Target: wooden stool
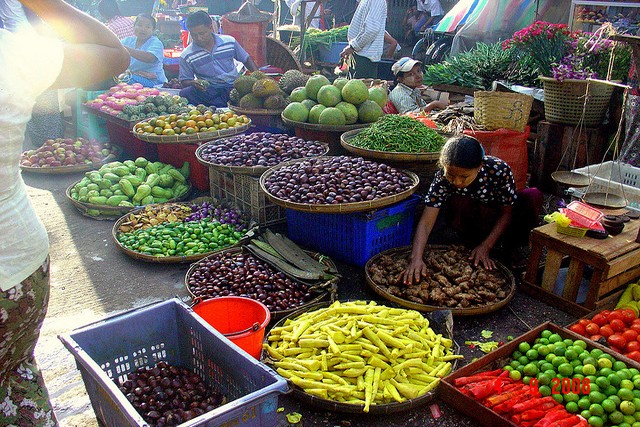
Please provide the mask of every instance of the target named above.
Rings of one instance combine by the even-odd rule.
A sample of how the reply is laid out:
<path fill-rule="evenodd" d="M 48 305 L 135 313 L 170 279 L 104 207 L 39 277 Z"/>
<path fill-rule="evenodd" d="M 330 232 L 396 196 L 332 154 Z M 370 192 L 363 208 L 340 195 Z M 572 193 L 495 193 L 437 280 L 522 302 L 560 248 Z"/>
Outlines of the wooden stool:
<path fill-rule="evenodd" d="M 535 297 L 580 317 L 589 312 L 607 305 L 617 300 L 627 284 L 640 276 L 640 244 L 635 242 L 640 226 L 640 220 L 626 222 L 623 232 L 616 236 L 609 236 L 605 241 L 586 237 L 575 237 L 561 234 L 556 231 L 556 224 L 549 224 L 533 229 L 530 238 L 532 248 L 523 284 L 523 290 Z M 586 301 L 580 305 L 576 301 L 585 266 L 591 267 L 593 271 L 589 285 Z M 569 257 L 569 268 L 562 295 L 556 295 L 553 291 L 560 269 L 562 260 Z M 539 266 L 544 247 L 547 251 L 546 262 L 541 277 L 539 275 Z"/>

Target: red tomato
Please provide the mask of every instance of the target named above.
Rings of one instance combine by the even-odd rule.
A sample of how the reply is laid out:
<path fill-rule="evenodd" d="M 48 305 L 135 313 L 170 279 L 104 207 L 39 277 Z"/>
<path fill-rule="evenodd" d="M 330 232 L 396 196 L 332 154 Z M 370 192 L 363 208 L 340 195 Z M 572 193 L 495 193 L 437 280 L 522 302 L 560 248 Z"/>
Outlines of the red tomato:
<path fill-rule="evenodd" d="M 625 324 L 624 323 L 621 319 L 611 319 L 609 323 L 612 329 L 616 332 L 623 332 L 626 328 Z M 613 312 L 612 315 L 614 314 Z"/>
<path fill-rule="evenodd" d="M 632 321 L 632 325 L 636 324 L 640 324 L 640 318 L 637 318 Z"/>
<path fill-rule="evenodd" d="M 636 324 L 633 324 L 628 328 L 635 331 L 639 333 L 640 335 L 640 323 Z"/>
<path fill-rule="evenodd" d="M 583 318 L 579 320 L 578 321 L 577 323 L 582 325 L 586 327 L 587 324 L 591 322 L 589 319 L 585 319 Z M 640 320 L 639 318 L 638 320 Z"/>
<path fill-rule="evenodd" d="M 594 315 L 591 321 L 597 324 L 601 327 L 605 325 L 607 322 L 607 318 L 601 314 L 600 313 L 595 315 Z"/>
<path fill-rule="evenodd" d="M 588 338 L 594 341 L 597 341 L 604 337 L 603 336 L 598 334 L 590 336 Z"/>
<path fill-rule="evenodd" d="M 615 347 L 619 349 L 623 349 L 626 345 L 626 341 L 623 335 L 621 334 L 616 333 L 612 335 L 611 335 L 607 338 L 607 342 L 611 347 Z"/>
<path fill-rule="evenodd" d="M 626 323 L 624 324 L 630 325 L 636 318 L 636 316 L 633 310 L 627 309 L 619 309 L 618 311 L 623 315 L 622 320 Z"/>
<path fill-rule="evenodd" d="M 626 329 L 622 334 L 628 342 L 630 341 L 634 341 L 636 340 L 638 336 L 638 332 L 633 330 L 634 329 Z"/>
<path fill-rule="evenodd" d="M 607 317 L 608 321 L 610 322 L 615 319 L 623 320 L 623 316 L 622 313 L 618 310 L 613 310 L 615 311 L 611 311 Z"/>
<path fill-rule="evenodd" d="M 608 320 L 608 317 L 611 312 L 611 310 L 602 310 L 598 313 L 602 315 Z"/>
<path fill-rule="evenodd" d="M 591 335 L 599 334 L 600 330 L 600 328 L 596 323 L 591 322 L 585 326 L 586 334 Z"/>
<path fill-rule="evenodd" d="M 580 335 L 586 335 L 586 331 L 585 326 L 582 325 L 578 323 L 575 323 L 569 327 L 570 330 Z"/>
<path fill-rule="evenodd" d="M 626 346 L 625 347 L 625 352 L 640 351 L 640 342 L 639 342 L 635 340 L 633 341 L 628 341 Z"/>
<path fill-rule="evenodd" d="M 610 325 L 606 325 L 602 327 L 601 327 L 599 332 L 602 336 L 607 337 L 611 336 L 610 335 L 614 334 L 615 331 L 612 329 Z"/>
<path fill-rule="evenodd" d="M 640 351 L 633 351 L 626 354 L 625 355 L 631 359 L 636 361 L 639 362 L 640 362 Z"/>

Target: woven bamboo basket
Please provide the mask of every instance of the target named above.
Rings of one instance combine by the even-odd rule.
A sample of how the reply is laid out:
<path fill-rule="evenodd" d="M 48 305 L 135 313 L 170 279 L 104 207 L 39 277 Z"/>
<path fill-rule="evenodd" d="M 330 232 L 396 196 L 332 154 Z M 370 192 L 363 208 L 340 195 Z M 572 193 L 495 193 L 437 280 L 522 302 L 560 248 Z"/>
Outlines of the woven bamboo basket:
<path fill-rule="evenodd" d="M 292 166 L 307 159 L 297 159 L 281 163 L 280 165 L 270 168 L 261 175 L 259 182 L 261 189 L 273 203 L 283 207 L 300 211 L 320 213 L 342 213 L 361 212 L 381 208 L 403 200 L 412 195 L 418 187 L 419 183 L 419 178 L 415 173 L 405 170 L 399 170 L 411 178 L 412 184 L 410 188 L 394 195 L 383 197 L 369 201 L 353 202 L 333 204 L 310 204 L 293 202 L 279 198 L 269 193 L 265 185 L 266 181 L 274 172 L 283 167 Z M 323 159 L 331 156 L 321 156 L 316 159 Z"/>
<path fill-rule="evenodd" d="M 284 109 L 268 109 L 264 108 L 258 109 L 250 109 L 244 108 L 234 105 L 230 102 L 227 103 L 228 108 L 237 114 L 242 115 L 246 115 L 250 117 L 253 115 L 258 116 L 280 116 Z"/>
<path fill-rule="evenodd" d="M 224 172 L 235 174 L 250 175 L 250 176 L 259 177 L 270 167 L 266 166 L 232 166 L 216 164 L 202 158 L 202 151 L 208 144 L 217 142 L 215 141 L 210 141 L 210 142 L 203 144 L 196 149 L 195 155 L 198 162 L 210 168 Z M 329 151 L 329 147 L 327 143 L 322 143 L 325 148 L 321 156 L 326 155 Z"/>
<path fill-rule="evenodd" d="M 162 144 L 198 143 L 199 142 L 209 141 L 242 133 L 249 129 L 251 122 L 249 118 L 249 122 L 242 125 L 231 128 L 208 132 L 198 132 L 188 135 L 161 135 L 132 132 L 135 137 L 143 141 L 151 143 Z"/>
<path fill-rule="evenodd" d="M 614 88 L 612 85 L 596 82 L 588 82 L 584 80 L 566 79 L 561 82 L 553 78 L 540 76 L 539 79 L 543 82 L 544 92 L 544 103 L 545 119 L 551 122 L 573 125 L 578 125 L 584 111 L 583 125 L 589 127 L 599 126 L 604 120 Z M 585 96 L 587 96 L 587 102 L 585 107 Z"/>
<path fill-rule="evenodd" d="M 186 256 L 159 256 L 138 252 L 130 249 L 124 246 L 119 242 L 117 237 L 121 233 L 120 228 L 122 224 L 130 220 L 130 216 L 140 214 L 144 209 L 144 207 L 139 207 L 119 218 L 114 224 L 112 230 L 112 237 L 116 245 L 116 247 L 129 256 L 135 259 L 147 262 L 160 263 L 184 263 L 197 261 L 212 254 L 221 250 L 219 249 Z M 221 249 L 224 250 L 240 245 L 247 237 L 246 235 L 237 243 Z M 158 204 L 157 207 L 163 204 Z"/>
<path fill-rule="evenodd" d="M 434 152 L 422 152 L 418 153 L 406 152 L 394 152 L 368 149 L 355 146 L 349 142 L 363 129 L 357 129 L 346 132 L 341 135 L 341 145 L 350 153 L 370 159 L 399 162 L 415 162 L 420 161 L 435 162 L 439 159 L 440 151 Z"/>
<path fill-rule="evenodd" d="M 477 306 L 465 308 L 451 308 L 417 303 L 391 294 L 383 287 L 374 282 L 370 274 L 371 268 L 382 256 L 388 255 L 396 257 L 408 257 L 411 251 L 411 247 L 402 247 L 387 250 L 373 257 L 366 263 L 365 268 L 366 280 L 370 287 L 380 296 L 401 306 L 424 312 L 446 309 L 450 309 L 454 316 L 464 316 L 486 314 L 497 310 L 505 306 L 513 297 L 515 293 L 515 278 L 509 269 L 499 262 L 494 260 L 498 271 L 503 275 L 507 282 L 506 297 L 499 301 L 490 303 L 483 306 Z M 427 245 L 425 251 L 446 251 L 451 249 L 446 245 Z"/>
<path fill-rule="evenodd" d="M 287 316 L 292 313 L 318 303 L 325 301 L 333 302 L 336 298 L 337 290 L 337 285 L 339 281 L 339 277 L 337 276 L 332 279 L 326 281 L 320 284 L 316 289 L 320 289 L 315 297 L 309 301 L 297 307 L 285 310 L 274 310 L 270 311 L 272 320 L 277 320 Z M 195 295 L 189 285 L 188 280 L 193 274 L 195 269 L 208 258 L 220 253 L 229 253 L 234 254 L 239 252 L 250 253 L 244 246 L 236 246 L 223 249 L 210 254 L 196 262 L 192 264 L 185 275 L 184 284 L 194 303 L 201 297 Z M 308 255 L 327 266 L 331 271 L 337 271 L 337 267 L 331 259 L 324 255 L 304 250 Z"/>
<path fill-rule="evenodd" d="M 333 412 L 347 413 L 367 415 L 363 412 L 364 404 L 344 403 L 315 396 L 290 383 L 292 395 L 296 398 L 314 407 Z M 389 414 L 407 411 L 420 407 L 424 408 L 426 404 L 436 398 L 437 388 L 417 397 L 401 402 L 382 404 L 372 404 L 369 409 L 368 415 Z M 453 340 L 452 349 L 455 354 L 460 354 L 460 346 L 453 338 L 453 321 L 449 310 L 441 310 L 426 314 L 430 326 L 436 334 L 440 334 L 444 337 Z M 295 319 L 305 313 L 329 307 L 331 303 L 327 302 L 320 302 L 300 309 L 279 320 L 271 329 L 282 326 L 288 321 Z M 263 355 L 263 362 L 272 367 L 274 362 L 265 351 Z M 458 360 L 453 358 L 451 372 L 455 371 L 458 366 Z M 264 337 L 264 343 L 269 342 L 269 332 Z"/>
<path fill-rule="evenodd" d="M 122 216 L 131 211 L 138 208 L 136 207 L 98 205 L 86 202 L 81 202 L 72 198 L 70 194 L 73 187 L 80 181 L 77 181 L 73 183 L 66 189 L 65 194 L 67 198 L 78 210 L 81 214 L 99 220 L 117 220 Z M 171 199 L 166 203 L 184 200 L 190 195 L 192 189 L 191 184 L 189 183 L 188 191 L 178 197 Z"/>
<path fill-rule="evenodd" d="M 302 70 L 301 64 L 294 54 L 287 45 L 272 37 L 266 37 L 266 57 L 267 63 L 280 68 L 286 71 L 292 69 Z"/>
<path fill-rule="evenodd" d="M 118 145 L 114 145 L 110 148 L 112 152 L 101 161 L 102 162 L 54 167 L 33 167 L 20 165 L 20 169 L 25 172 L 43 174 L 49 174 L 53 175 L 62 174 L 67 174 L 91 171 L 92 170 L 98 169 L 105 164 L 118 159 L 122 155 L 122 150 Z"/>
<path fill-rule="evenodd" d="M 370 125 L 370 123 L 360 123 L 349 125 L 327 125 L 293 121 L 286 118 L 282 115 L 282 120 L 286 125 L 303 129 L 322 132 L 341 133 L 346 132 L 350 130 L 358 129 L 366 127 Z"/>
<path fill-rule="evenodd" d="M 528 122 L 533 102 L 533 96 L 512 92 L 484 91 L 476 91 L 474 94 L 474 118 L 478 124 L 483 126 L 487 130 L 494 130 L 502 128 L 523 132 Z"/>

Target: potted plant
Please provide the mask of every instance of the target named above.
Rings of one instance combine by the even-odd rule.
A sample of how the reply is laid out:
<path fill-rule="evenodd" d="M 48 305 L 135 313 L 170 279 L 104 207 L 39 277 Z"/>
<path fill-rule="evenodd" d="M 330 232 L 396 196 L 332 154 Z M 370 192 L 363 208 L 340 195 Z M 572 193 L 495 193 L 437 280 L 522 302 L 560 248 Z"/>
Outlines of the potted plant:
<path fill-rule="evenodd" d="M 614 87 L 605 83 L 595 82 L 587 79 L 604 79 L 621 80 L 627 75 L 630 64 L 630 48 L 625 44 L 613 41 L 607 38 L 615 32 L 611 24 L 605 24 L 593 33 L 579 31 L 570 32 L 565 24 L 555 24 L 539 21 L 515 33 L 513 37 L 503 43 L 503 48 L 516 49 L 522 56 L 526 56 L 540 74 L 539 78 L 543 84 L 545 99 L 544 105 L 546 119 L 552 122 L 577 125 L 582 118 L 584 126 L 598 126 L 604 119 Z"/>

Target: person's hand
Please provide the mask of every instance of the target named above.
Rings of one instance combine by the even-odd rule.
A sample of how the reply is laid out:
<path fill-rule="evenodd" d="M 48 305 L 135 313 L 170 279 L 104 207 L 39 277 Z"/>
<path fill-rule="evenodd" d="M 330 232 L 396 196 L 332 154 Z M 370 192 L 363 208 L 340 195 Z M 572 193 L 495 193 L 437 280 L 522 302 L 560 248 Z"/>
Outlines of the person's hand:
<path fill-rule="evenodd" d="M 204 83 L 206 82 L 202 80 L 194 80 L 193 86 L 198 90 L 203 91 L 205 91 L 208 84 Z"/>
<path fill-rule="evenodd" d="M 346 46 L 340 54 L 340 57 L 344 59 L 347 59 L 350 55 L 354 53 L 356 51 L 350 46 Z"/>
<path fill-rule="evenodd" d="M 486 246 L 481 244 L 472 250 L 469 259 L 475 267 L 481 264 L 488 270 L 492 270 L 496 267 L 495 263 L 489 256 L 490 248 Z"/>
<path fill-rule="evenodd" d="M 421 279 L 427 275 L 427 268 L 424 262 L 421 257 L 416 259 L 411 259 L 409 263 L 402 276 L 403 282 L 404 284 L 409 285 L 413 283 L 418 283 Z"/>

